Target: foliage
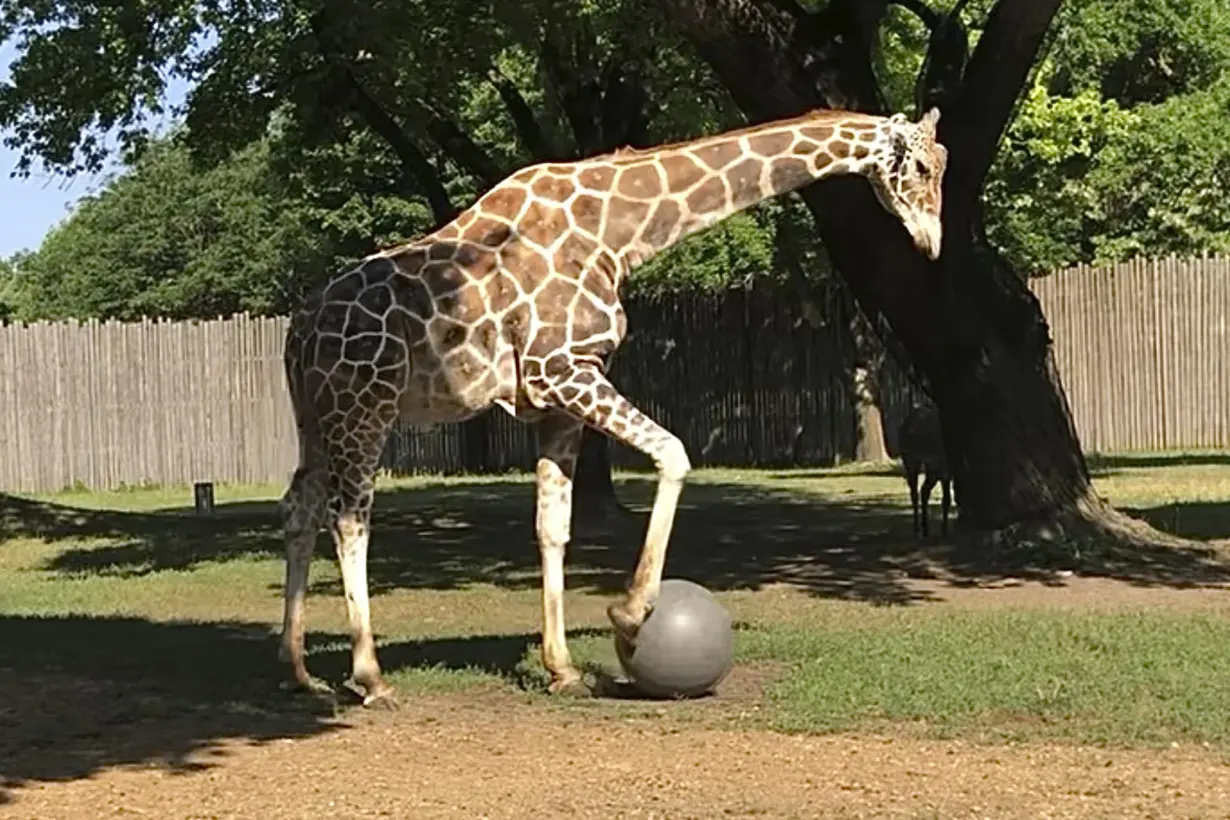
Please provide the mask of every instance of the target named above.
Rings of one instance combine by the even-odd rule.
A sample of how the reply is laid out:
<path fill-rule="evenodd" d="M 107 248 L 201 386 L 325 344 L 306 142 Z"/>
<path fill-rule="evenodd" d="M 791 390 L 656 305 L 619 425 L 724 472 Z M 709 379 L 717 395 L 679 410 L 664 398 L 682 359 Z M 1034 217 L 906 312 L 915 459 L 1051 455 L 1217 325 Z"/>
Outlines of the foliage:
<path fill-rule="evenodd" d="M 1197 92 L 1216 82 L 1230 65 L 1230 18 L 1223 0 L 1069 0 L 1052 49 L 1054 71 L 1049 79 L 1050 92 L 1067 96 L 1091 89 L 1127 108 L 1142 103 L 1160 103 L 1171 98 Z"/>
<path fill-rule="evenodd" d="M 19 56 L 0 92 L 0 120 L 27 171 L 35 161 L 61 173 L 96 168 L 118 148 L 131 169 L 49 235 L 42 249 L 19 263 L 20 276 L 0 274 L 0 316 L 131 315 L 154 311 L 177 316 L 284 309 L 293 291 L 374 249 L 427 232 L 445 212 L 463 208 L 497 177 L 529 162 L 613 147 L 621 118 L 641 116 L 636 139 L 645 144 L 708 133 L 739 123 L 737 111 L 707 68 L 676 41 L 651 0 L 532 0 L 514 5 L 489 0 L 378 2 L 284 0 L 238 3 L 150 1 L 139 8 L 101 7 L 89 0 L 13 0 L 0 6 L 0 35 L 18 44 Z M 1039 69 L 1003 144 L 985 192 L 987 233 L 1026 272 L 1145 254 L 1226 249 L 1230 241 L 1227 217 L 1230 21 L 1219 0 L 1068 0 L 1047 59 Z M 786 201 L 758 208 L 669 250 L 633 274 L 631 288 L 645 293 L 680 287 L 719 287 L 782 269 L 777 225 L 795 206 Z M 929 33 L 917 13 L 892 4 L 881 31 L 874 64 L 890 108 L 910 111 Z M 181 111 L 165 112 L 161 96 L 171 78 L 194 83 Z M 961 12 L 973 46 L 992 1 L 973 0 Z M 171 141 L 151 139 L 150 126 L 170 113 L 184 120 Z M 509 91 L 531 113 L 528 121 L 514 116 Z M 807 274 L 825 275 L 808 249 Z M 946 13 L 952 0 L 936 0 L 930 7 Z"/>
<path fill-rule="evenodd" d="M 83 199 L 73 216 L 50 233 L 39 250 L 20 261 L 14 312 L 19 319 L 82 317 L 133 319 L 147 314 L 178 318 L 219 316 L 241 311 L 267 313 L 287 309 L 297 281 L 305 277 L 323 255 L 297 211 L 286 206 L 283 182 L 269 171 L 267 146 L 259 142 L 235 156 L 234 160 L 202 173 L 194 170 L 187 152 L 170 143 L 155 143 L 129 173 L 121 176 L 99 194 Z"/>

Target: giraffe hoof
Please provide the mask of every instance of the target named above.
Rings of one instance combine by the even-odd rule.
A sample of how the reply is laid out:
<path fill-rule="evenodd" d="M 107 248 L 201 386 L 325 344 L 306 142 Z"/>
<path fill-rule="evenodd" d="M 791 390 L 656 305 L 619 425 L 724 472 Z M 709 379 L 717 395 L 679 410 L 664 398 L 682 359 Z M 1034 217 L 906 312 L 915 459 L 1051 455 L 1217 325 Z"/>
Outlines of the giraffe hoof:
<path fill-rule="evenodd" d="M 309 695 L 329 697 L 335 694 L 333 687 L 325 681 L 310 675 L 282 681 L 280 687 L 283 691 L 304 693 Z"/>
<path fill-rule="evenodd" d="M 386 711 L 395 711 L 399 709 L 400 705 L 393 691 L 390 688 L 388 692 L 369 694 L 364 697 L 362 703 L 363 707 L 375 710 Z"/>
<path fill-rule="evenodd" d="M 625 602 L 617 602 L 608 606 L 607 611 L 608 617 L 620 638 L 629 644 L 634 644 L 641 625 L 647 616 L 647 612 L 638 617 L 632 613 Z"/>
<path fill-rule="evenodd" d="M 553 676 L 552 680 L 548 687 L 548 692 L 552 695 L 558 695 L 566 697 L 590 697 L 594 694 L 589 687 L 585 684 L 580 673 L 575 670 L 569 670 L 568 672 Z"/>
<path fill-rule="evenodd" d="M 396 691 L 393 687 L 381 680 L 375 683 L 369 684 L 360 683 L 353 678 L 346 680 L 345 686 L 359 699 L 363 707 L 377 710 L 390 711 L 399 708 Z"/>

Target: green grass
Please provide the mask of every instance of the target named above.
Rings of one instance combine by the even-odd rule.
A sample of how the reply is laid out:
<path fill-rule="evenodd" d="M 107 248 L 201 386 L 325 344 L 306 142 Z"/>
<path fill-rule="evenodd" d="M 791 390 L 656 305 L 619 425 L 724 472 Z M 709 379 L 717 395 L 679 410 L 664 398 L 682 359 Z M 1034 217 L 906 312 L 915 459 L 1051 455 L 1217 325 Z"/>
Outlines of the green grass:
<path fill-rule="evenodd" d="M 892 466 L 822 470 L 699 470 L 684 493 L 667 574 L 693 578 L 715 589 L 746 628 L 737 633 L 738 662 L 784 670 L 758 711 L 773 727 L 794 731 L 883 730 L 984 737 L 1143 744 L 1194 740 L 1230 747 L 1230 618 L 1217 611 L 1028 611 L 999 607 L 959 608 L 906 581 L 905 573 L 937 566 L 956 579 L 984 578 L 987 570 L 943 540 L 920 544 L 911 537 L 905 484 Z M 0 753 L 43 743 L 52 762 L 19 776 L 53 777 L 176 754 L 223 737 L 288 737 L 328 730 L 328 718 L 279 693 L 275 658 L 283 567 L 275 501 L 282 487 L 221 487 L 214 519 L 191 515 L 191 488 L 139 488 L 107 493 L 71 491 L 36 497 L 0 497 Z M 493 689 L 540 693 L 546 679 L 538 657 L 539 599 L 531 482 L 525 475 L 491 479 L 396 479 L 382 482 L 375 515 L 370 574 L 381 659 L 392 682 L 409 698 Z M 1091 458 L 1098 492 L 1162 527 L 1198 538 L 1230 538 L 1230 458 L 1223 454 Z M 602 531 L 577 533 L 570 553 L 567 610 L 571 649 L 577 662 L 615 668 L 604 608 L 625 586 L 646 522 L 640 517 Z M 308 611 L 310 667 L 337 682 L 347 673 L 349 649 L 339 577 L 328 540 L 321 538 L 313 565 Z M 1102 567 L 1101 573 L 1142 587 L 1230 582 L 1230 566 L 1202 554 L 1174 550 Z M 623 500 L 644 511 L 654 487 L 645 475 L 621 474 L 618 482 Z M 127 725 L 143 726 L 140 743 L 116 739 Z M 175 722 L 182 715 L 206 715 L 190 728 Z"/>
<path fill-rule="evenodd" d="M 1211 615 L 1144 613 L 1094 614 L 1008 611 L 898 613 L 868 626 L 818 630 L 782 626 L 749 636 L 742 651 L 745 658 L 795 659 L 791 673 L 771 688 L 775 727 L 797 731 L 880 729 L 893 725 L 935 736 L 971 735 L 1001 739 L 1062 739 L 1091 743 L 1158 745 L 1173 742 L 1203 742 L 1230 747 L 1230 619 Z"/>

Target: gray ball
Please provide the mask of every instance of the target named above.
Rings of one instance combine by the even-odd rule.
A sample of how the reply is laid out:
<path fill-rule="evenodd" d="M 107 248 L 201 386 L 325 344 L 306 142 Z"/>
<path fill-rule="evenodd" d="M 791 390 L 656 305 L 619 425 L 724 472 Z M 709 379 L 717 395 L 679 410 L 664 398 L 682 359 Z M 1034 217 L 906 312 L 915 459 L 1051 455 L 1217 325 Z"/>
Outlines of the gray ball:
<path fill-rule="evenodd" d="M 733 660 L 733 628 L 731 616 L 710 591 L 698 584 L 682 579 L 669 579 L 663 581 L 650 613 L 638 632 L 634 646 L 630 647 L 620 637 L 616 638 L 617 655 L 624 671 L 635 687 L 645 694 L 657 697 L 694 697 L 711 691 L 729 673 Z"/>

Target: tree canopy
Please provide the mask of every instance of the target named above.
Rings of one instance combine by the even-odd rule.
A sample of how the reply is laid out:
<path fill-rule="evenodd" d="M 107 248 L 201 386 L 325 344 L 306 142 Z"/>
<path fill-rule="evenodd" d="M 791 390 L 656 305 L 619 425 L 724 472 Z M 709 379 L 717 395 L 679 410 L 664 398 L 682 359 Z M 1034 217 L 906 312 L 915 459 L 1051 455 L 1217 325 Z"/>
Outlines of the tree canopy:
<path fill-rule="evenodd" d="M 236 310 L 283 312 L 299 289 L 369 251 L 429 230 L 520 164 L 705 133 L 736 124 L 741 115 L 711 69 L 681 44 L 651 0 L 532 0 L 514 5 L 485 0 L 356 3 L 351 0 L 100 4 L 95 0 L 10 0 L 0 5 L 0 34 L 18 45 L 19 56 L 0 92 L 0 119 L 27 172 L 39 163 L 60 174 L 95 169 L 118 151 L 126 168 L 101 194 L 87 197 L 38 249 L 16 260 L 1 302 L 16 317 L 210 315 Z M 1217 0 L 1067 0 L 989 176 L 984 195 L 987 234 L 1019 269 L 1037 274 L 1078 262 L 1105 262 L 1142 254 L 1223 251 L 1230 247 L 1230 18 Z M 796 203 L 771 203 L 684 243 L 637 272 L 635 288 L 721 287 L 750 276 L 775 274 L 776 225 Z M 873 57 L 888 106 L 898 111 L 914 109 L 932 29 L 952 5 L 914 0 L 893 5 L 882 22 Z M 961 3 L 971 48 L 976 45 L 991 2 Z M 181 111 L 163 111 L 162 95 L 171 77 L 193 84 Z M 152 122 L 168 115 L 180 120 L 169 136 L 155 137 Z"/>

